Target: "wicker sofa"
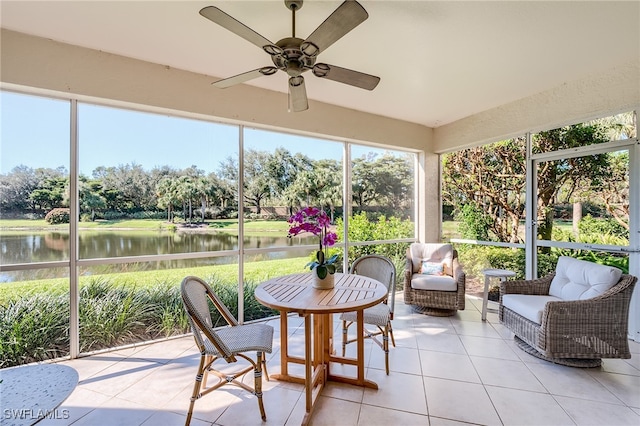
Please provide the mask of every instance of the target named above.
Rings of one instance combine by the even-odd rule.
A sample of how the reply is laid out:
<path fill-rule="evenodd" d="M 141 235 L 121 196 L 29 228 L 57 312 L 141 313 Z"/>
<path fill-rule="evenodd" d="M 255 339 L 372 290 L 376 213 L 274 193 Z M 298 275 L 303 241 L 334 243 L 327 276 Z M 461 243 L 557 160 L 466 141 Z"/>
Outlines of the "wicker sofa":
<path fill-rule="evenodd" d="M 562 256 L 559 260 L 554 273 L 540 279 L 507 281 L 500 283 L 499 321 L 512 331 L 519 347 L 533 356 L 560 364 L 578 367 L 595 367 L 601 365 L 601 358 L 631 358 L 628 343 L 628 318 L 630 301 L 637 278 L 622 273 L 619 269 Z"/>
<path fill-rule="evenodd" d="M 412 305 L 419 311 L 429 315 L 438 316 L 449 316 L 454 315 L 456 311 L 465 309 L 465 295 L 466 277 L 463 269 L 459 263 L 457 253 L 450 244 L 422 243 L 412 243 L 406 252 L 406 264 L 404 274 L 404 304 Z M 444 265 L 443 272 L 434 274 L 420 273 L 425 262 Z"/>

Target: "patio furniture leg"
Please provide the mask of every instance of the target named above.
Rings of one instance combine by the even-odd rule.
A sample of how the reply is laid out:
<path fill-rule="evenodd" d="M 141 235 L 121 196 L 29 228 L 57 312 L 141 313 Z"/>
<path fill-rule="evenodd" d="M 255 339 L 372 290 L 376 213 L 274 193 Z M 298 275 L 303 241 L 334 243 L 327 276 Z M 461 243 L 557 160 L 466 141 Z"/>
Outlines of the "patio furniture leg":
<path fill-rule="evenodd" d="M 389 375 L 389 325 L 388 325 L 384 327 L 384 332 L 382 337 L 383 341 L 383 348 L 385 355 L 385 364 L 386 374 Z"/>
<path fill-rule="evenodd" d="M 266 422 L 266 415 L 263 402 L 262 383 L 262 366 L 264 361 L 263 352 L 257 352 L 257 358 L 254 371 L 254 386 L 255 394 L 257 398 L 261 416 L 262 420 Z"/>
<path fill-rule="evenodd" d="M 201 388 L 206 388 L 209 373 L 209 369 L 208 368 L 204 368 L 203 375 L 203 379 L 202 381 Z M 210 365 L 211 361 L 214 358 L 210 355 L 206 355 L 208 356 L 205 356 L 205 363 L 207 366 Z"/>
<path fill-rule="evenodd" d="M 348 328 L 347 321 L 343 319 L 342 324 L 342 357 L 344 357 L 346 353 L 346 349 L 348 334 Z"/>
<path fill-rule="evenodd" d="M 264 374 L 262 375 L 267 379 L 265 380 L 270 381 L 270 378 L 267 370 L 266 355 L 263 351 L 262 356 L 262 360 L 263 370 Z"/>
<path fill-rule="evenodd" d="M 200 358 L 200 362 L 197 374 L 196 375 L 193 391 L 190 401 L 187 417 L 185 422 L 185 426 L 189 426 L 192 416 L 195 402 L 199 397 L 199 395 L 203 378 L 203 374 L 205 369 L 205 365 L 207 365 L 206 360 L 208 357 L 202 354 Z"/>

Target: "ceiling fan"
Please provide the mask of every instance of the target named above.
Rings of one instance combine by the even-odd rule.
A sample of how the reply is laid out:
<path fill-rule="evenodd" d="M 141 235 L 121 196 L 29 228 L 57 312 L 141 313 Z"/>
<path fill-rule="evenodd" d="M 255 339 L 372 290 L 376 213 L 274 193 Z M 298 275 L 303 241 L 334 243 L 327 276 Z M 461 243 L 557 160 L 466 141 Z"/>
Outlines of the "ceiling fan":
<path fill-rule="evenodd" d="M 308 102 L 303 73 L 309 70 L 317 77 L 324 78 L 372 91 L 380 81 L 379 77 L 325 63 L 315 63 L 319 54 L 368 18 L 366 10 L 355 0 L 346 0 L 305 40 L 295 37 L 295 14 L 302 6 L 303 0 L 284 0 L 285 6 L 292 11 L 292 36 L 281 39 L 275 44 L 213 5 L 203 8 L 199 13 L 204 17 L 263 49 L 271 56 L 273 66 L 266 66 L 214 82 L 214 87 L 225 88 L 259 77 L 273 75 L 280 69 L 289 75 L 288 91 L 289 95 L 289 110 L 296 112 L 308 110 Z"/>

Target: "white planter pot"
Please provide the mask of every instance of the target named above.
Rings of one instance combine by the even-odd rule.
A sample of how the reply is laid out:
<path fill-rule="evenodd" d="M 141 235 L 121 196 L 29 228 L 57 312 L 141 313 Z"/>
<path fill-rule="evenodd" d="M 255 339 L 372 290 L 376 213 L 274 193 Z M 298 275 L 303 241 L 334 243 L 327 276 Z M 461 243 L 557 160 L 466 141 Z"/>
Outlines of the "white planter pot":
<path fill-rule="evenodd" d="M 319 289 L 332 289 L 335 283 L 334 280 L 334 274 L 328 273 L 324 279 L 319 278 L 317 274 L 317 268 L 312 269 L 312 274 L 314 278 L 313 287 Z"/>

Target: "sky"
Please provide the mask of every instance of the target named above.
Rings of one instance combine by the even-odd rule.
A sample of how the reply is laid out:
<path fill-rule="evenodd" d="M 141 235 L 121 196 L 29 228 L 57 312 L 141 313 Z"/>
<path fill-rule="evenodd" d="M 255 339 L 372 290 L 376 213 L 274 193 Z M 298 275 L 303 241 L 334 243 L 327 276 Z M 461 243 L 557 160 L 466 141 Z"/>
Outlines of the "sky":
<path fill-rule="evenodd" d="M 92 171 L 99 166 L 115 166 L 136 163 L 148 171 L 157 166 L 168 165 L 175 169 L 184 169 L 194 165 L 208 173 L 218 169 L 220 162 L 231 156 L 237 157 L 239 126 L 221 124 L 202 121 L 100 106 L 79 102 L 78 113 L 79 161 L 81 174 L 91 176 Z M 15 166 L 24 165 L 33 168 L 56 168 L 62 166 L 69 170 L 70 103 L 66 101 L 0 91 L 0 174 L 9 173 Z M 313 138 L 245 128 L 244 147 L 270 151 L 281 146 L 293 153 L 299 152 L 313 159 L 329 158 L 339 160 L 342 155 L 342 144 Z M 358 147 L 351 156 L 357 157 L 367 152 L 376 152 L 382 154 L 384 150 L 367 147 Z"/>

